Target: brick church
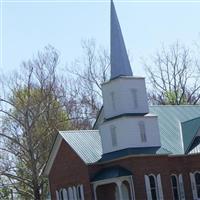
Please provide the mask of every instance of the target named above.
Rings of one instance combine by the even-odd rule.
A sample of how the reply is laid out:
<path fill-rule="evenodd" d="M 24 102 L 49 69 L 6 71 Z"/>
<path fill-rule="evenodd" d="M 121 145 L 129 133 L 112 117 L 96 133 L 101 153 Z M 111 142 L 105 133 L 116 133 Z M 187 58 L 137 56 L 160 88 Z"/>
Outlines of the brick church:
<path fill-rule="evenodd" d="M 181 106 L 150 106 L 148 105 L 145 81 L 144 77 L 139 77 L 133 76 L 125 45 L 113 2 L 111 1 L 111 70 L 110 80 L 102 84 L 103 106 L 98 116 L 93 130 L 86 130 L 64 131 L 59 132 L 56 139 L 49 157 L 44 173 L 48 177 L 51 195 L 51 200 L 160 200 L 200 200 L 200 106 L 185 105 Z"/>

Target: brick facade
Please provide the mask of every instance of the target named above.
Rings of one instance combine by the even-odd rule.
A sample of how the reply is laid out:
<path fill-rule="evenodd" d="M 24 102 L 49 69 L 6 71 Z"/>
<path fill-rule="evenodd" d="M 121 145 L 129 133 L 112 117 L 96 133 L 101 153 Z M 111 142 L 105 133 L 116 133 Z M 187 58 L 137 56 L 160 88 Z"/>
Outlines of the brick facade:
<path fill-rule="evenodd" d="M 196 171 L 200 171 L 200 155 L 192 155 L 170 156 L 165 155 L 137 156 L 131 156 L 112 161 L 105 163 L 89 165 L 87 166 L 71 148 L 66 142 L 62 141 L 61 145 L 54 162 L 50 172 L 49 178 L 51 194 L 53 200 L 56 199 L 55 195 L 55 191 L 61 188 L 65 188 L 71 186 L 75 186 L 79 184 L 83 184 L 84 188 L 85 200 L 93 200 L 92 188 L 89 180 L 93 178 L 96 173 L 100 170 L 104 168 L 118 165 L 127 169 L 133 173 L 133 178 L 135 194 L 137 200 L 143 200 L 147 198 L 146 195 L 144 175 L 153 174 L 160 174 L 161 176 L 164 198 L 165 199 L 172 199 L 172 190 L 171 186 L 170 175 L 175 174 L 182 174 L 183 178 L 185 194 L 186 199 L 193 199 L 192 194 L 189 173 Z"/>
<path fill-rule="evenodd" d="M 62 141 L 60 148 L 55 159 L 49 175 L 49 180 L 51 195 L 52 200 L 56 200 L 56 190 L 59 190 L 60 188 L 64 188 L 72 186 L 76 186 L 80 184 L 83 184 L 84 188 L 85 199 L 91 200 L 91 192 L 89 178 L 88 172 L 88 168 L 85 164 L 80 158 L 73 150 L 65 141 Z"/>

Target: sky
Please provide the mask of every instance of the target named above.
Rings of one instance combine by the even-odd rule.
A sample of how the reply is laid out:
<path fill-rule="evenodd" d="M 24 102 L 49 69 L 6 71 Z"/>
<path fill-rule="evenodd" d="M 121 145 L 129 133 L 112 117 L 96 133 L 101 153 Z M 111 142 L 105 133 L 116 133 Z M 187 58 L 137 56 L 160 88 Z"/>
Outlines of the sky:
<path fill-rule="evenodd" d="M 60 66 L 63 67 L 82 55 L 81 40 L 94 38 L 99 46 L 103 46 L 109 50 L 110 38 L 110 1 L 102 0 L 78 0 L 70 1 L 64 0 L 60 1 L 30 0 L 0 0 L 1 4 L 0 15 L 0 28 L 0 39 L 0 70 L 6 73 L 11 73 L 13 69 L 18 69 L 22 61 L 25 61 L 33 57 L 39 51 L 41 51 L 49 44 L 55 47 L 60 52 Z M 144 76 L 144 69 L 143 60 L 148 59 L 161 49 L 163 45 L 168 46 L 178 40 L 188 46 L 194 45 L 194 43 L 200 39 L 200 1 L 181 2 L 177 1 L 133 1 L 120 1 L 115 0 L 114 2 L 123 34 L 126 46 L 132 57 L 132 68 L 134 74 Z"/>

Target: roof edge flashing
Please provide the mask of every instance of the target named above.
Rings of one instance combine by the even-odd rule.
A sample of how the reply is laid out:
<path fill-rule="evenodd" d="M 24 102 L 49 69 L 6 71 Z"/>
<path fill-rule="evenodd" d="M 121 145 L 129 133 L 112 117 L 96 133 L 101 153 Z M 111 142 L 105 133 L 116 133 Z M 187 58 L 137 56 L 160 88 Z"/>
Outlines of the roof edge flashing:
<path fill-rule="evenodd" d="M 118 76 L 109 80 L 106 81 L 101 84 L 102 85 L 108 84 L 108 83 L 116 81 L 117 80 L 124 79 L 128 80 L 126 79 L 140 79 L 144 80 L 145 78 L 146 77 L 134 76 L 127 76 L 121 75 L 119 76 Z"/>

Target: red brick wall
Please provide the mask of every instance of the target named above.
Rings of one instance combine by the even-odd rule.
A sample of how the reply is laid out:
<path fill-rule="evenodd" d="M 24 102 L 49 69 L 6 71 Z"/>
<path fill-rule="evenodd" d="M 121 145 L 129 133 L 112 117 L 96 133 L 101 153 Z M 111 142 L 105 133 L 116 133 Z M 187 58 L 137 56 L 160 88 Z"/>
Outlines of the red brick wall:
<path fill-rule="evenodd" d="M 88 169 L 84 162 L 78 156 L 65 141 L 62 141 L 60 148 L 55 159 L 52 167 L 50 172 L 49 179 L 51 195 L 52 200 L 56 200 L 56 196 L 55 191 L 60 189 L 61 188 L 66 188 L 71 186 L 75 186 L 81 184 L 83 184 L 85 197 L 86 200 L 91 200 L 91 192 L 90 185 L 88 177 Z"/>
<path fill-rule="evenodd" d="M 133 179 L 136 198 L 138 200 L 143 200 L 147 198 L 146 195 L 144 176 L 146 174 L 150 174 L 152 173 L 156 175 L 159 174 L 161 175 L 164 198 L 168 200 L 169 199 L 173 199 L 172 194 L 170 175 L 174 173 L 183 175 L 184 187 L 185 191 L 186 199 L 192 199 L 192 193 L 191 189 L 189 173 L 198 170 L 200 171 L 200 155 L 191 155 L 189 156 L 138 156 L 126 158 L 119 160 L 113 161 L 109 163 L 105 163 L 97 166 L 97 165 L 93 166 L 89 166 L 89 170 L 91 177 L 101 169 L 99 168 L 109 167 L 118 165 L 123 167 L 129 170 L 133 173 Z"/>
<path fill-rule="evenodd" d="M 178 156 L 168 156 L 164 155 L 154 156 L 135 156 L 124 158 L 106 163 L 90 165 L 88 166 L 84 164 L 84 163 L 76 154 L 66 142 L 62 141 L 62 143 L 55 160 L 51 170 L 49 178 L 52 197 L 53 200 L 55 199 L 55 191 L 58 189 L 80 184 L 84 185 L 85 200 L 89 200 L 94 199 L 93 196 L 91 186 L 89 180 L 93 178 L 97 172 L 103 168 L 118 165 L 123 167 L 127 169 L 133 173 L 133 179 L 136 198 L 138 200 L 146 200 L 146 192 L 145 188 L 144 175 L 152 173 L 156 175 L 160 173 L 162 182 L 164 197 L 166 199 L 172 199 L 172 193 L 170 177 L 171 174 L 183 174 L 184 187 L 185 191 L 186 199 L 192 199 L 192 193 L 191 189 L 189 173 L 199 170 L 200 172 L 200 155 Z"/>

